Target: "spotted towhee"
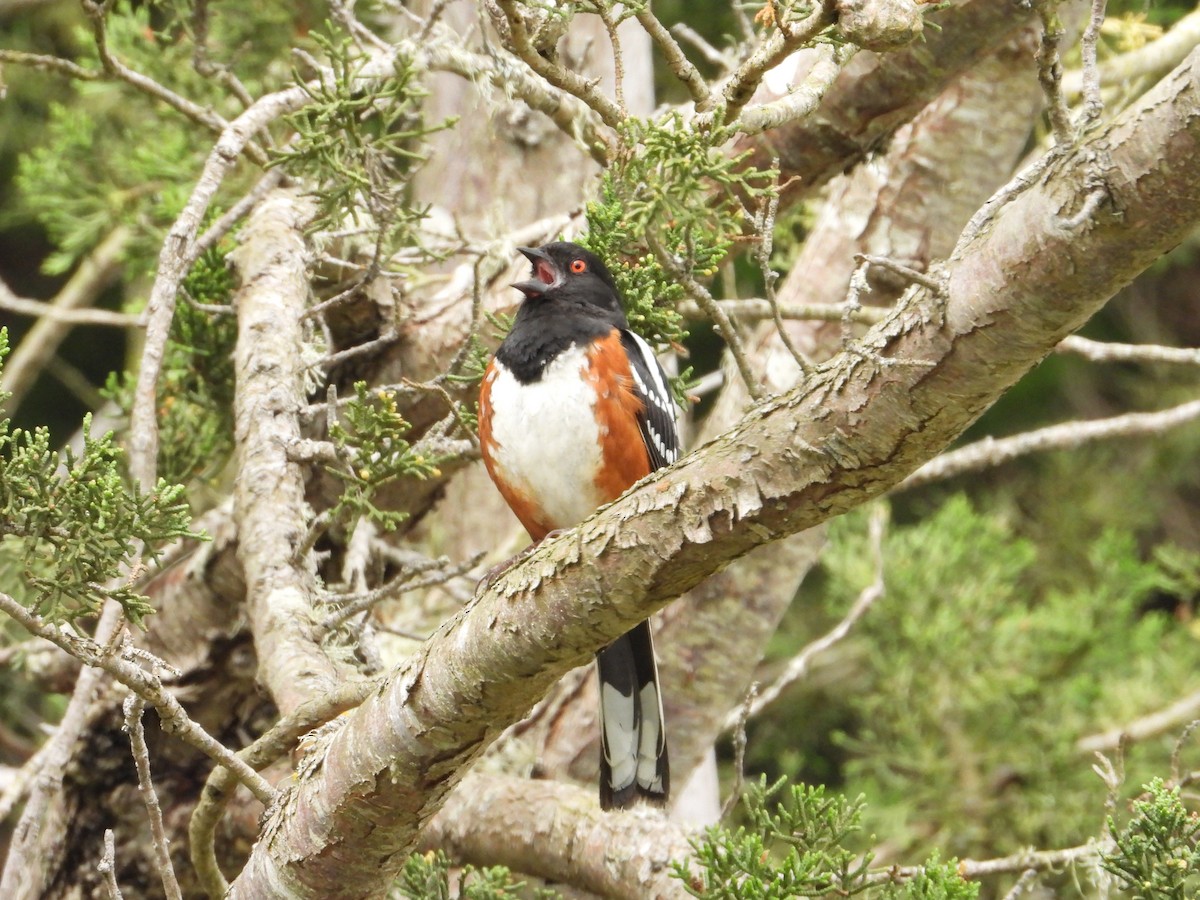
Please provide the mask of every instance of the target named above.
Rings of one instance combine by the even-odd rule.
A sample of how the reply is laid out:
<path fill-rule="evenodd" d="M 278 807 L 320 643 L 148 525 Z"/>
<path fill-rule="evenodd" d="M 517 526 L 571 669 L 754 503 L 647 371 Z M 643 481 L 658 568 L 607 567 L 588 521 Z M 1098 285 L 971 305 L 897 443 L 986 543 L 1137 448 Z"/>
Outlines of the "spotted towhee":
<path fill-rule="evenodd" d="M 479 419 L 482 456 L 490 476 L 535 542 L 554 530 L 572 527 L 652 471 L 675 462 L 680 452 L 672 398 L 663 372 L 649 346 L 629 329 L 618 288 L 599 257 L 573 243 L 554 242 L 537 249 L 520 248 L 533 265 L 532 279 L 513 285 L 525 295 L 512 327 L 487 368 L 481 388 Z M 600 801 L 604 809 L 629 806 L 639 797 L 663 803 L 669 795 L 669 776 L 663 714 L 650 626 L 645 621 L 597 653 L 602 738 Z"/>

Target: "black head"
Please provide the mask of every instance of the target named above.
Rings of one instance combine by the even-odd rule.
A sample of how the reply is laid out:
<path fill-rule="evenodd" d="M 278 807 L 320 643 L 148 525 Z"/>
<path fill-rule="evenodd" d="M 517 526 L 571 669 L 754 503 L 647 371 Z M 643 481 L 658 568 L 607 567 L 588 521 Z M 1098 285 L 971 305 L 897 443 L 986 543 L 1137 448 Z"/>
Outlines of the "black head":
<path fill-rule="evenodd" d="M 625 320 L 620 294 L 610 273 L 604 263 L 598 256 L 574 243 L 566 242 L 552 242 L 537 248 L 517 248 L 531 261 L 533 278 L 514 284 L 529 300 L 541 299 L 563 305 L 565 310 L 605 319 L 624 328 Z"/>

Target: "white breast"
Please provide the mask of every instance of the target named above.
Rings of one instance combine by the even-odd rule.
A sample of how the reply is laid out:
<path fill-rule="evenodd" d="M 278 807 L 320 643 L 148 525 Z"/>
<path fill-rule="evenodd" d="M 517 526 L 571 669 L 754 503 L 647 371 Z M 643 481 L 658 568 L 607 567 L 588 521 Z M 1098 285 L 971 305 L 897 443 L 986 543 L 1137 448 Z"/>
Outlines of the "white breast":
<path fill-rule="evenodd" d="M 534 501 L 553 528 L 569 528 L 591 514 L 602 502 L 593 480 L 601 461 L 599 426 L 594 413 L 595 394 L 581 370 L 588 365 L 585 350 L 572 346 L 549 363 L 539 381 L 521 384 L 498 360 L 493 365 L 494 380 L 491 386 L 492 409 L 493 466 L 511 486 Z"/>

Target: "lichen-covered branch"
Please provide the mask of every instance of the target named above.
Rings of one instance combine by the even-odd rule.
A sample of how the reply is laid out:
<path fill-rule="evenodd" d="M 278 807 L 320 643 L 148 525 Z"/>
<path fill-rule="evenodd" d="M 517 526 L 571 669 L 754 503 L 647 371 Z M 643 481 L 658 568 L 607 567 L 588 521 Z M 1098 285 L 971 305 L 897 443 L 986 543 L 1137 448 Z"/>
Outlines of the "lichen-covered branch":
<path fill-rule="evenodd" d="M 239 471 L 235 490 L 235 516 L 240 530 L 239 555 L 245 572 L 249 615 L 259 661 L 259 675 L 283 714 L 291 713 L 307 699 L 330 693 L 347 674 L 325 653 L 315 634 L 320 616 L 315 609 L 319 592 L 312 560 L 306 554 L 297 559 L 297 548 L 305 533 L 299 525 L 310 518 L 305 499 L 305 468 L 288 456 L 288 448 L 301 440 L 300 413 L 306 407 L 303 313 L 309 294 L 303 226 L 312 213 L 311 203 L 281 191 L 264 201 L 252 214 L 233 258 L 243 282 L 236 296 L 239 335 L 234 360 L 237 384 L 234 406 Z"/>

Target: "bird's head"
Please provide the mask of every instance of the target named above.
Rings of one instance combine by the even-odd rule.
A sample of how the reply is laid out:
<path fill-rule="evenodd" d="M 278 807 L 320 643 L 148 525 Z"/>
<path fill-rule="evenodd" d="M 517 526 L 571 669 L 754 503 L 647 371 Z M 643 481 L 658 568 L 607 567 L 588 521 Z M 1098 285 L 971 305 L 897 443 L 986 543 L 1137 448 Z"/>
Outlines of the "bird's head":
<path fill-rule="evenodd" d="M 593 253 L 571 242 L 552 242 L 537 248 L 518 248 L 532 264 L 532 278 L 512 285 L 530 299 L 541 298 L 578 307 L 580 312 L 607 317 L 615 316 L 624 319 L 620 294 L 610 273 L 602 260 Z"/>

